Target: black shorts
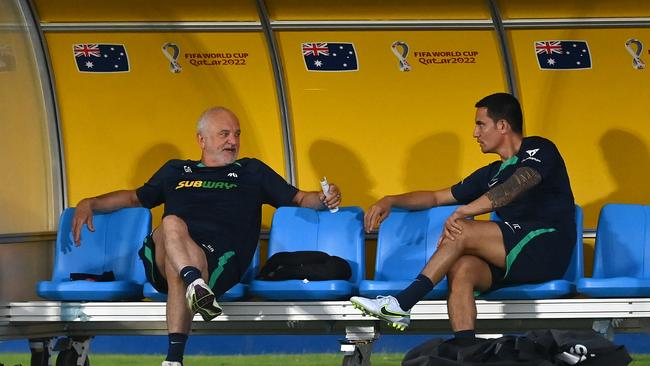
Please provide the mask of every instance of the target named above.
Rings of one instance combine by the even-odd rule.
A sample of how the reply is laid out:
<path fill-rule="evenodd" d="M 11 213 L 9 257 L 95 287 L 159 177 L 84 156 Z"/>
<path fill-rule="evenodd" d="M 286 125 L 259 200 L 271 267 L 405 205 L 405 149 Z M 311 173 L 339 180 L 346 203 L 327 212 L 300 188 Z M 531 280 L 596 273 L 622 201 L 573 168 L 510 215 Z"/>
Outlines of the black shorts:
<path fill-rule="evenodd" d="M 221 249 L 212 242 L 212 243 L 201 240 L 195 240 L 203 250 L 206 256 L 209 274 L 207 282 L 217 298 L 223 294 L 240 281 L 242 274 L 240 269 L 235 251 L 227 249 Z M 155 244 L 151 234 L 144 239 L 143 245 L 138 253 L 144 264 L 145 272 L 147 279 L 157 291 L 164 293 L 168 293 L 168 284 L 164 276 L 163 277 L 155 263 Z"/>
<path fill-rule="evenodd" d="M 506 269 L 501 269 L 489 263 L 492 276 L 492 285 L 491 289 L 518 284 L 546 282 L 551 280 L 563 278 L 572 255 L 576 239 L 574 235 L 547 223 L 535 222 L 519 222 L 521 223 L 494 221 L 500 227 L 503 237 L 506 254 Z"/>

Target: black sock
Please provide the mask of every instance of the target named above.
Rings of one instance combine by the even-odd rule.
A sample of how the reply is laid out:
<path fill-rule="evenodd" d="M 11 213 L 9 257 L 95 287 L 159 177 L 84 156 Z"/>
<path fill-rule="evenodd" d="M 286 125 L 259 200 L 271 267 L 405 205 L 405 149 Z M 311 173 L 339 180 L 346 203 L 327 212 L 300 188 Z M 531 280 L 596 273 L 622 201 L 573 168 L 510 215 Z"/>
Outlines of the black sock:
<path fill-rule="evenodd" d="M 195 267 L 191 266 L 187 266 L 183 268 L 182 268 L 180 272 L 181 277 L 184 282 L 186 286 L 188 286 L 193 282 L 198 279 L 201 278 L 201 272 Z"/>
<path fill-rule="evenodd" d="M 419 274 L 415 280 L 405 289 L 395 296 L 399 303 L 402 310 L 407 311 L 409 310 L 429 292 L 433 289 L 434 286 L 431 280 L 427 277 L 421 274 Z"/>
<path fill-rule="evenodd" d="M 464 330 L 455 332 L 454 335 L 455 338 L 476 338 L 476 333 L 474 329 L 470 329 L 468 330 Z"/>
<path fill-rule="evenodd" d="M 188 334 L 176 333 L 171 333 L 167 335 L 169 339 L 168 346 L 168 353 L 165 361 L 179 362 L 182 364 L 183 360 L 184 350 L 188 337 Z"/>

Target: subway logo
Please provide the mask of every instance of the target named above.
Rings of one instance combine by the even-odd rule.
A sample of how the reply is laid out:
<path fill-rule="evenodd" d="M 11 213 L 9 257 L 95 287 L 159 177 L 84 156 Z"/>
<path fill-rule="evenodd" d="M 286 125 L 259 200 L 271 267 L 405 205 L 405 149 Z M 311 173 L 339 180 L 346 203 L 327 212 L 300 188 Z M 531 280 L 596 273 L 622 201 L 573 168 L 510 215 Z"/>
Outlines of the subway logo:
<path fill-rule="evenodd" d="M 224 189 L 228 190 L 232 188 L 236 188 L 238 184 L 225 182 L 215 181 L 209 181 L 194 180 L 190 181 L 180 181 L 174 190 L 185 188 L 193 188 L 216 189 Z"/>

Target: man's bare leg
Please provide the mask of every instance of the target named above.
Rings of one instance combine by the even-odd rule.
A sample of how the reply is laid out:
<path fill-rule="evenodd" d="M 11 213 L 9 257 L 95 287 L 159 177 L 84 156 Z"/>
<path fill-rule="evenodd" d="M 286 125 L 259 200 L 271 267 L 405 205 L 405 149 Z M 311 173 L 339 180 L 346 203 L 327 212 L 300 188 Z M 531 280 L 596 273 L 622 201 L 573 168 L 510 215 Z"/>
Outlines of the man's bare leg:
<path fill-rule="evenodd" d="M 475 256 L 469 255 L 462 255 L 454 264 L 447 274 L 449 282 L 449 293 L 447 303 L 448 313 L 452 330 L 455 332 L 474 330 L 476 321 L 477 313 L 474 295 L 474 290 L 484 291 L 490 288 L 492 281 L 492 275 L 488 264 L 483 260 Z"/>
<path fill-rule="evenodd" d="M 463 255 L 472 255 L 477 257 L 500 268 L 505 268 L 506 254 L 501 231 L 498 225 L 491 221 L 457 220 L 462 229 L 462 233 L 456 236 L 454 241 L 444 237 L 437 250 L 427 263 L 421 273 L 430 279 L 434 284 L 439 282 L 443 278 L 458 259 Z"/>
<path fill-rule="evenodd" d="M 169 346 L 166 361 L 182 362 L 185 344 L 191 328 L 191 323 L 194 313 L 190 310 L 186 298 L 186 285 L 182 279 L 180 273 L 183 268 L 190 266 L 199 269 L 202 279 L 207 280 L 207 261 L 204 253 L 201 249 L 190 237 L 186 224 L 179 218 L 175 216 L 166 216 L 159 227 L 153 232 L 153 239 L 156 246 L 156 256 L 155 260 L 159 270 L 167 280 L 168 286 L 168 297 L 166 305 L 166 315 L 169 338 Z"/>
<path fill-rule="evenodd" d="M 385 320 L 392 326 L 402 331 L 410 324 L 410 309 L 428 293 L 449 271 L 456 262 L 464 255 L 473 255 L 500 268 L 505 267 L 505 261 L 506 255 L 501 232 L 499 226 L 493 222 L 465 220 L 456 221 L 462 228 L 461 233 L 456 235 L 453 240 L 445 237 L 432 257 L 428 261 L 420 275 L 409 286 L 394 297 L 390 296 L 376 299 L 370 299 L 354 296 L 350 299 L 353 305 L 365 313 Z"/>
<path fill-rule="evenodd" d="M 457 220 L 462 229 L 461 233 L 456 235 L 453 240 L 447 237 L 443 238 L 436 251 L 427 263 L 418 278 L 408 287 L 397 295 L 395 297 L 404 311 L 408 311 L 429 292 L 434 285 L 441 281 L 458 259 L 464 255 L 473 255 L 499 267 L 504 267 L 506 255 L 500 228 L 496 223 L 488 221 Z"/>

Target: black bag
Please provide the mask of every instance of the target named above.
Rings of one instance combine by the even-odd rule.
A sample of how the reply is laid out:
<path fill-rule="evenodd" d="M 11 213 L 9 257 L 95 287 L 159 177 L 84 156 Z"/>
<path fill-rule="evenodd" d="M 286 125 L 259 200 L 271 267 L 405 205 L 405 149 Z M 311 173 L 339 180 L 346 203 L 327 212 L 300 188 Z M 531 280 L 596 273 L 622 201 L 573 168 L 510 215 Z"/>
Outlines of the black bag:
<path fill-rule="evenodd" d="M 270 257 L 260 272 L 256 279 L 260 280 L 275 281 L 295 279 L 306 279 L 311 281 L 326 280 L 349 280 L 351 276 L 351 269 L 347 261 L 337 256 L 331 256 L 326 253 L 318 251 L 297 251 L 295 252 L 278 252 Z"/>
<path fill-rule="evenodd" d="M 70 273 L 70 280 L 73 281 L 83 280 L 97 282 L 108 282 L 115 281 L 116 279 L 113 271 L 105 271 L 100 275 L 96 274 L 84 273 Z"/>
<path fill-rule="evenodd" d="M 624 366 L 630 363 L 631 359 L 624 346 L 617 346 L 594 331 L 578 331 L 544 330 L 542 331 L 531 331 L 520 337 L 509 336 L 493 339 L 434 339 L 417 346 L 406 354 L 402 362 L 402 366 L 442 366 L 465 365 L 520 366 L 565 366 L 569 365 L 590 366 Z"/>
<path fill-rule="evenodd" d="M 519 337 L 508 336 L 500 338 L 488 339 L 477 338 L 469 339 L 450 339 L 446 340 L 439 338 L 428 341 L 416 347 L 407 353 L 402 362 L 402 366 L 446 366 L 469 365 L 516 366 L 549 366 L 554 365 L 535 352 L 529 352 L 530 343 L 525 345 L 526 351 L 520 353 L 518 349 L 523 346 Z"/>
<path fill-rule="evenodd" d="M 531 341 L 546 349 L 549 354 L 554 356 L 556 360 L 564 362 L 558 365 L 569 365 L 578 364 L 582 366 L 621 366 L 628 365 L 632 360 L 624 346 L 615 345 L 607 339 L 592 330 L 583 331 L 561 330 L 543 330 L 541 331 L 533 331 L 527 332 L 525 336 Z"/>

